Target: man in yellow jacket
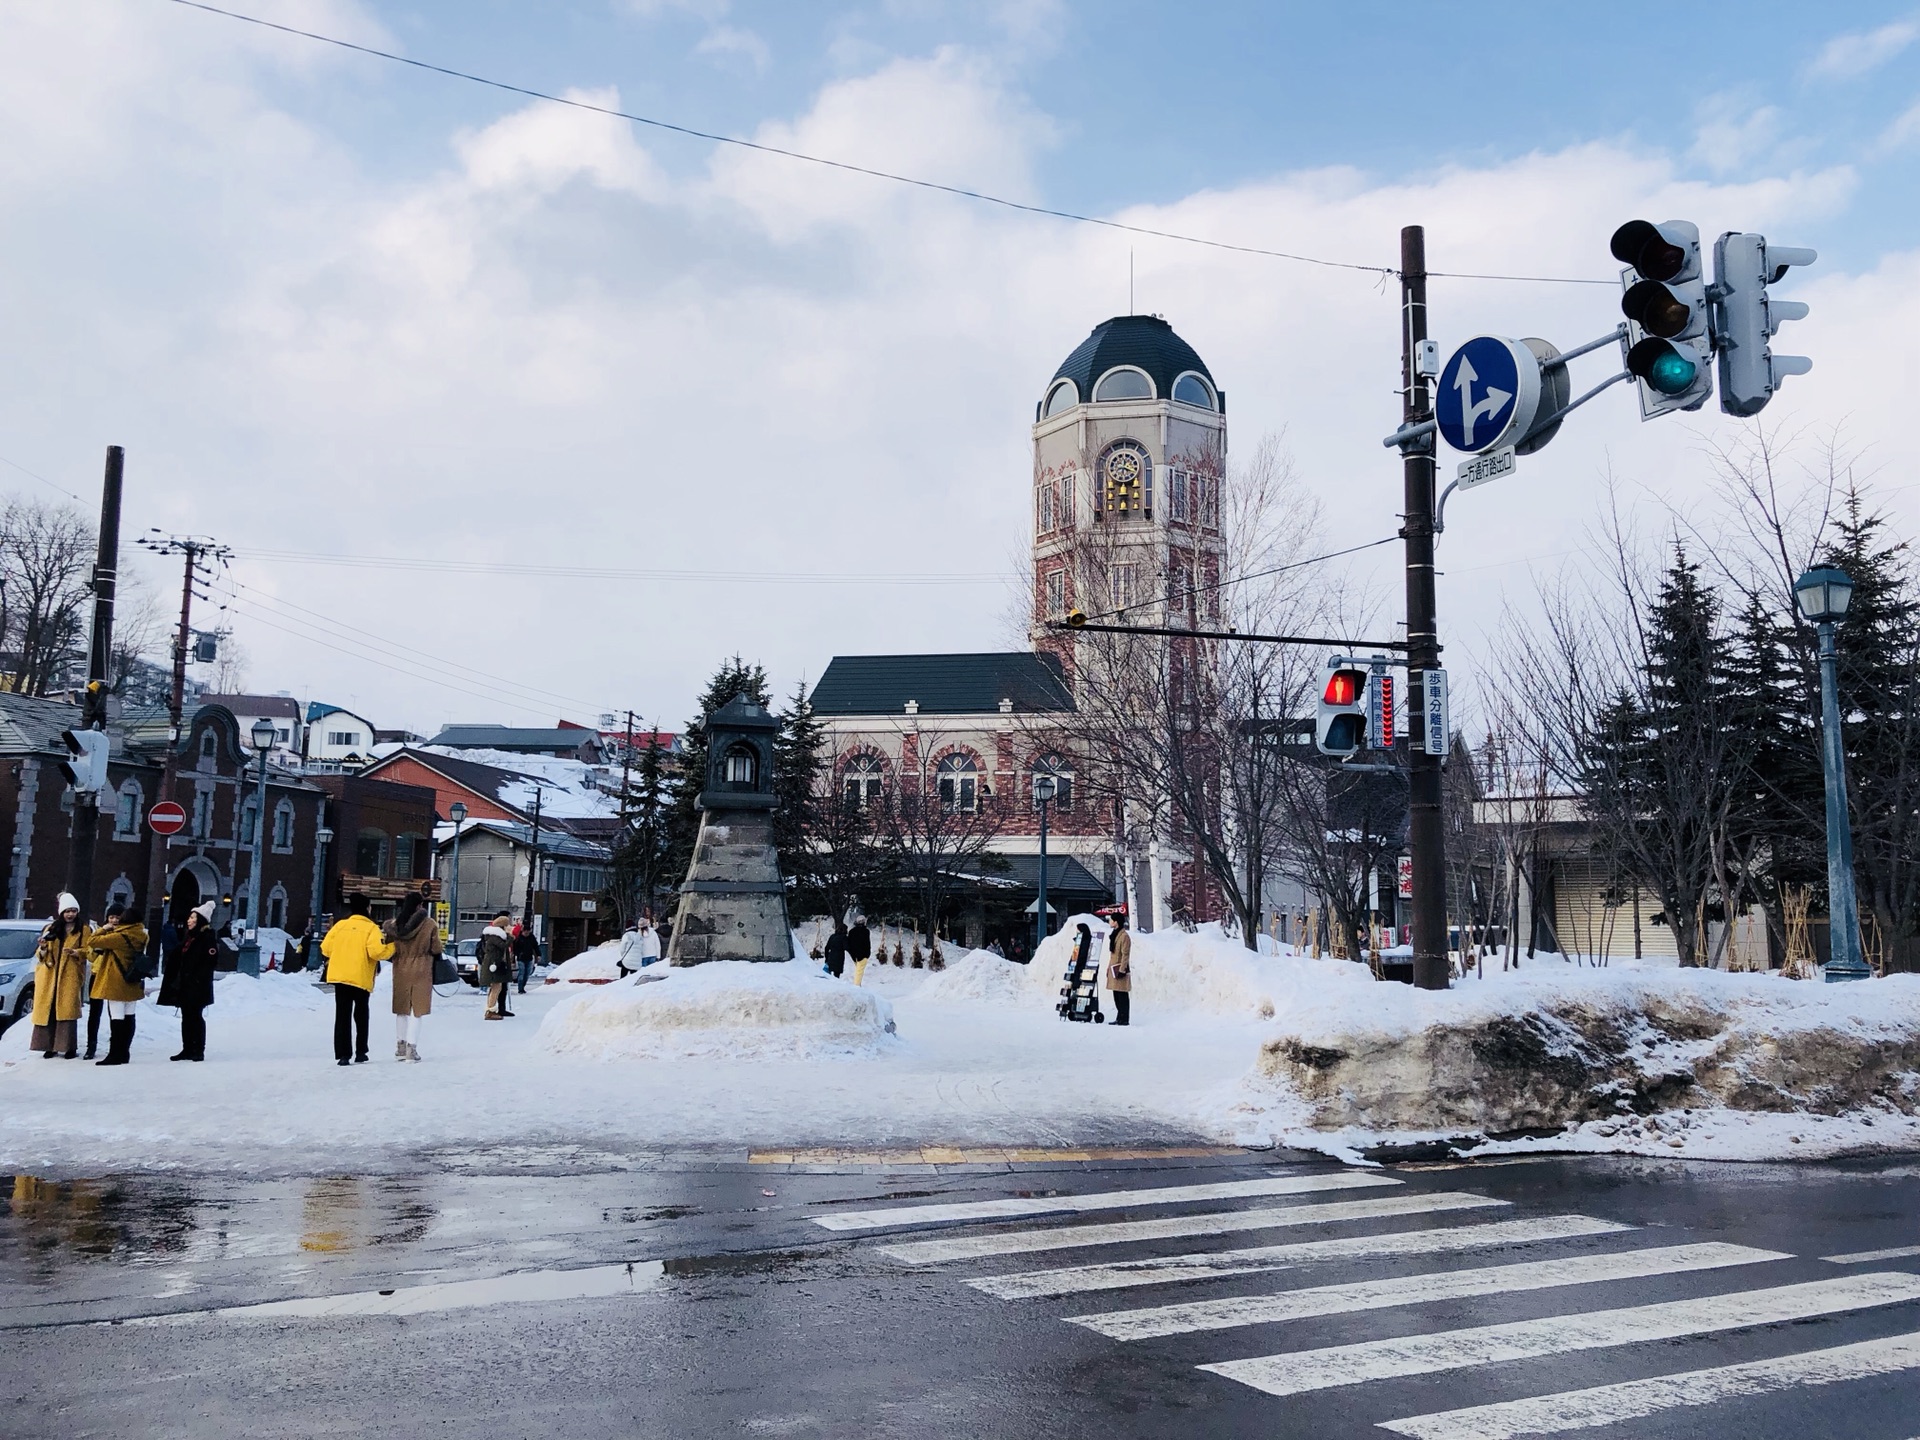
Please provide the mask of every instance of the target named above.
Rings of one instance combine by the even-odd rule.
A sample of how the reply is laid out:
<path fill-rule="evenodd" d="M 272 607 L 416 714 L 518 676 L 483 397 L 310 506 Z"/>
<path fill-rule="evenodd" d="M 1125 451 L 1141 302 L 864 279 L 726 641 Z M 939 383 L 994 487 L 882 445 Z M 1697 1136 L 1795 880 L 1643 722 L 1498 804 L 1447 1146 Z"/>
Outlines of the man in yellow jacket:
<path fill-rule="evenodd" d="M 349 914 L 333 924 L 320 944 L 326 960 L 325 980 L 333 985 L 335 1001 L 334 1050 L 338 1066 L 368 1062 L 369 999 L 378 971 L 378 963 L 394 956 L 394 946 L 383 939 L 380 927 L 369 917 L 370 902 L 365 894 L 357 893 L 348 896 Z"/>

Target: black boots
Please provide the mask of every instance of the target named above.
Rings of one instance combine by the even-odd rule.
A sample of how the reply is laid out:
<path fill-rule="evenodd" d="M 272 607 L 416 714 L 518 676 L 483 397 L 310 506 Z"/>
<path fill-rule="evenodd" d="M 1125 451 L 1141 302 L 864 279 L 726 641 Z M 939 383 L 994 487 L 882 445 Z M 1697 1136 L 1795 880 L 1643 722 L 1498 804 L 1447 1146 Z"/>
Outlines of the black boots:
<path fill-rule="evenodd" d="M 135 1017 L 130 1016 L 124 1019 L 109 1018 L 110 1034 L 108 1053 L 105 1058 L 96 1063 L 101 1066 L 130 1064 L 130 1050 L 136 1027 Z"/>

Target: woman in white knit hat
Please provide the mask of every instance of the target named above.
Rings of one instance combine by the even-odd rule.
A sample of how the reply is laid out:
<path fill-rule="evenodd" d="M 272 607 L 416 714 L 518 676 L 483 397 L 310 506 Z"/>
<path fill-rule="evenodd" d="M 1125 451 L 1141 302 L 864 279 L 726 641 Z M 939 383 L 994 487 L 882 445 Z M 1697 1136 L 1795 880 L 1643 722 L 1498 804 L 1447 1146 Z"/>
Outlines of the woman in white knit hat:
<path fill-rule="evenodd" d="M 214 977 L 218 946 L 211 924 L 217 906 L 212 900 L 190 910 L 174 949 L 166 956 L 158 1005 L 179 1007 L 181 1014 L 182 1048 L 171 1061 L 203 1061 L 205 1057 L 206 1030 L 203 1011 L 214 999 Z"/>
<path fill-rule="evenodd" d="M 64 892 L 58 896 L 56 917 L 43 929 L 36 957 L 30 1048 L 41 1052 L 44 1058 L 78 1058 L 77 1023 L 85 1007 L 88 928 L 81 919 L 78 899 Z"/>

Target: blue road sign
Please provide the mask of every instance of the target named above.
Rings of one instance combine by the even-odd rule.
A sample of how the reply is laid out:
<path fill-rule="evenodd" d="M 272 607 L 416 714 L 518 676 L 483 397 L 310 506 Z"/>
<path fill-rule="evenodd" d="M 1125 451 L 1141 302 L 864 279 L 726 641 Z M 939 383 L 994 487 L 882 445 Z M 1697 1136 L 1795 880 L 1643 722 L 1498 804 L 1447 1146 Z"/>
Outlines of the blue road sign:
<path fill-rule="evenodd" d="M 1440 434 L 1453 449 L 1471 453 L 1485 452 L 1519 440 L 1533 420 L 1538 406 L 1540 383 L 1538 360 L 1522 344 L 1499 336 L 1478 336 L 1466 342 L 1450 357 L 1439 378 L 1434 404 Z"/>

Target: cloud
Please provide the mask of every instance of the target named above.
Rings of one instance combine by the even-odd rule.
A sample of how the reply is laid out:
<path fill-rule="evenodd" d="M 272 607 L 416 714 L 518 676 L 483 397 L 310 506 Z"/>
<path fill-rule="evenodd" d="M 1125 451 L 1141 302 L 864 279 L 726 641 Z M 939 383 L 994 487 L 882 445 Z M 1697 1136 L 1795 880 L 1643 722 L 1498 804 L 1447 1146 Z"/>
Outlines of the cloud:
<path fill-rule="evenodd" d="M 331 700 L 422 731 L 456 719 L 586 719 L 615 708 L 678 721 L 718 657 L 738 652 L 769 664 L 783 690 L 836 654 L 998 646 L 1006 555 L 1025 543 L 1032 409 L 1054 367 L 1092 326 L 1125 306 L 1128 250 L 1136 254 L 1140 308 L 1166 314 L 1227 388 L 1236 449 L 1284 427 L 1339 543 L 1391 533 L 1402 479 L 1378 439 L 1398 423 L 1396 296 L 1375 278 L 1100 231 L 732 149 L 691 170 L 657 164 L 648 131 L 548 104 L 524 104 L 447 137 L 442 161 L 396 172 L 288 113 L 279 55 L 144 22 L 150 5 L 103 1 L 82 19 L 50 6 L 0 54 L 0 208 L 26 220 L 0 229 L 0 298 L 11 340 L 0 352 L 0 454 L 89 494 L 104 443 L 128 446 L 127 524 L 211 533 L 239 548 L 242 600 L 224 617 L 254 656 L 253 684 Z M 1388 184 L 1347 169 L 1301 170 L 1124 211 L 1139 225 L 1391 265 L 1402 223 L 1423 220 L 1435 270 L 1611 277 L 1605 237 L 1628 214 L 1694 217 L 1705 234 L 1758 227 L 1797 241 L 1848 205 L 1858 181 L 1844 168 L 1713 182 L 1666 156 L 1597 143 Z M 992 63 L 955 50 L 882 64 L 826 86 L 758 138 L 1015 195 L 1030 195 L 1057 129 Z M 1681 494 L 1706 483 L 1697 437 L 1735 425 L 1714 413 L 1642 426 L 1625 396 L 1609 393 L 1511 479 L 1455 499 L 1443 548 L 1442 623 L 1463 644 L 1490 625 L 1525 567 L 1480 568 L 1577 544 L 1607 464 Z M 1815 308 L 1789 335 L 1817 364 L 1770 412 L 1824 424 L 1852 415 L 1862 443 L 1896 439 L 1898 361 L 1919 318 L 1920 258 L 1905 254 L 1854 277 L 1814 270 L 1790 292 Z M 1482 330 L 1580 344 L 1618 321 L 1613 288 L 1434 280 L 1431 317 L 1444 348 Z M 766 576 L 781 583 L 605 579 L 393 568 L 391 558 Z M 94 9 L 138 34 L 135 57 L 97 42 Z M 72 79 L 30 107 L 17 98 L 36 71 Z M 423 651 L 387 668 L 359 631 Z M 361 557 L 350 566 L 296 565 L 265 550 Z M 449 660 L 479 672 L 457 686 L 428 667 Z M 1582 385 L 1607 374 L 1604 353 L 1578 363 Z"/>
<path fill-rule="evenodd" d="M 1920 17 L 1909 17 L 1872 30 L 1844 33 L 1828 41 L 1808 66 L 1809 76 L 1827 80 L 1845 80 L 1865 74 L 1894 59 L 1920 37 Z"/>
<path fill-rule="evenodd" d="M 1778 148 L 1782 115 L 1778 108 L 1770 105 L 1754 106 L 1734 95 L 1722 94 L 1707 99 L 1696 110 L 1697 129 L 1690 156 L 1718 175 L 1742 169 Z"/>
<path fill-rule="evenodd" d="M 695 48 L 697 53 L 728 61 L 742 63 L 754 73 L 763 73 L 771 63 L 771 52 L 766 42 L 753 31 L 730 25 L 719 25 L 708 32 Z"/>
<path fill-rule="evenodd" d="M 1888 153 L 1909 148 L 1920 142 L 1920 102 L 1916 102 L 1893 121 L 1882 133 L 1878 139 L 1876 149 L 1882 153 Z"/>

